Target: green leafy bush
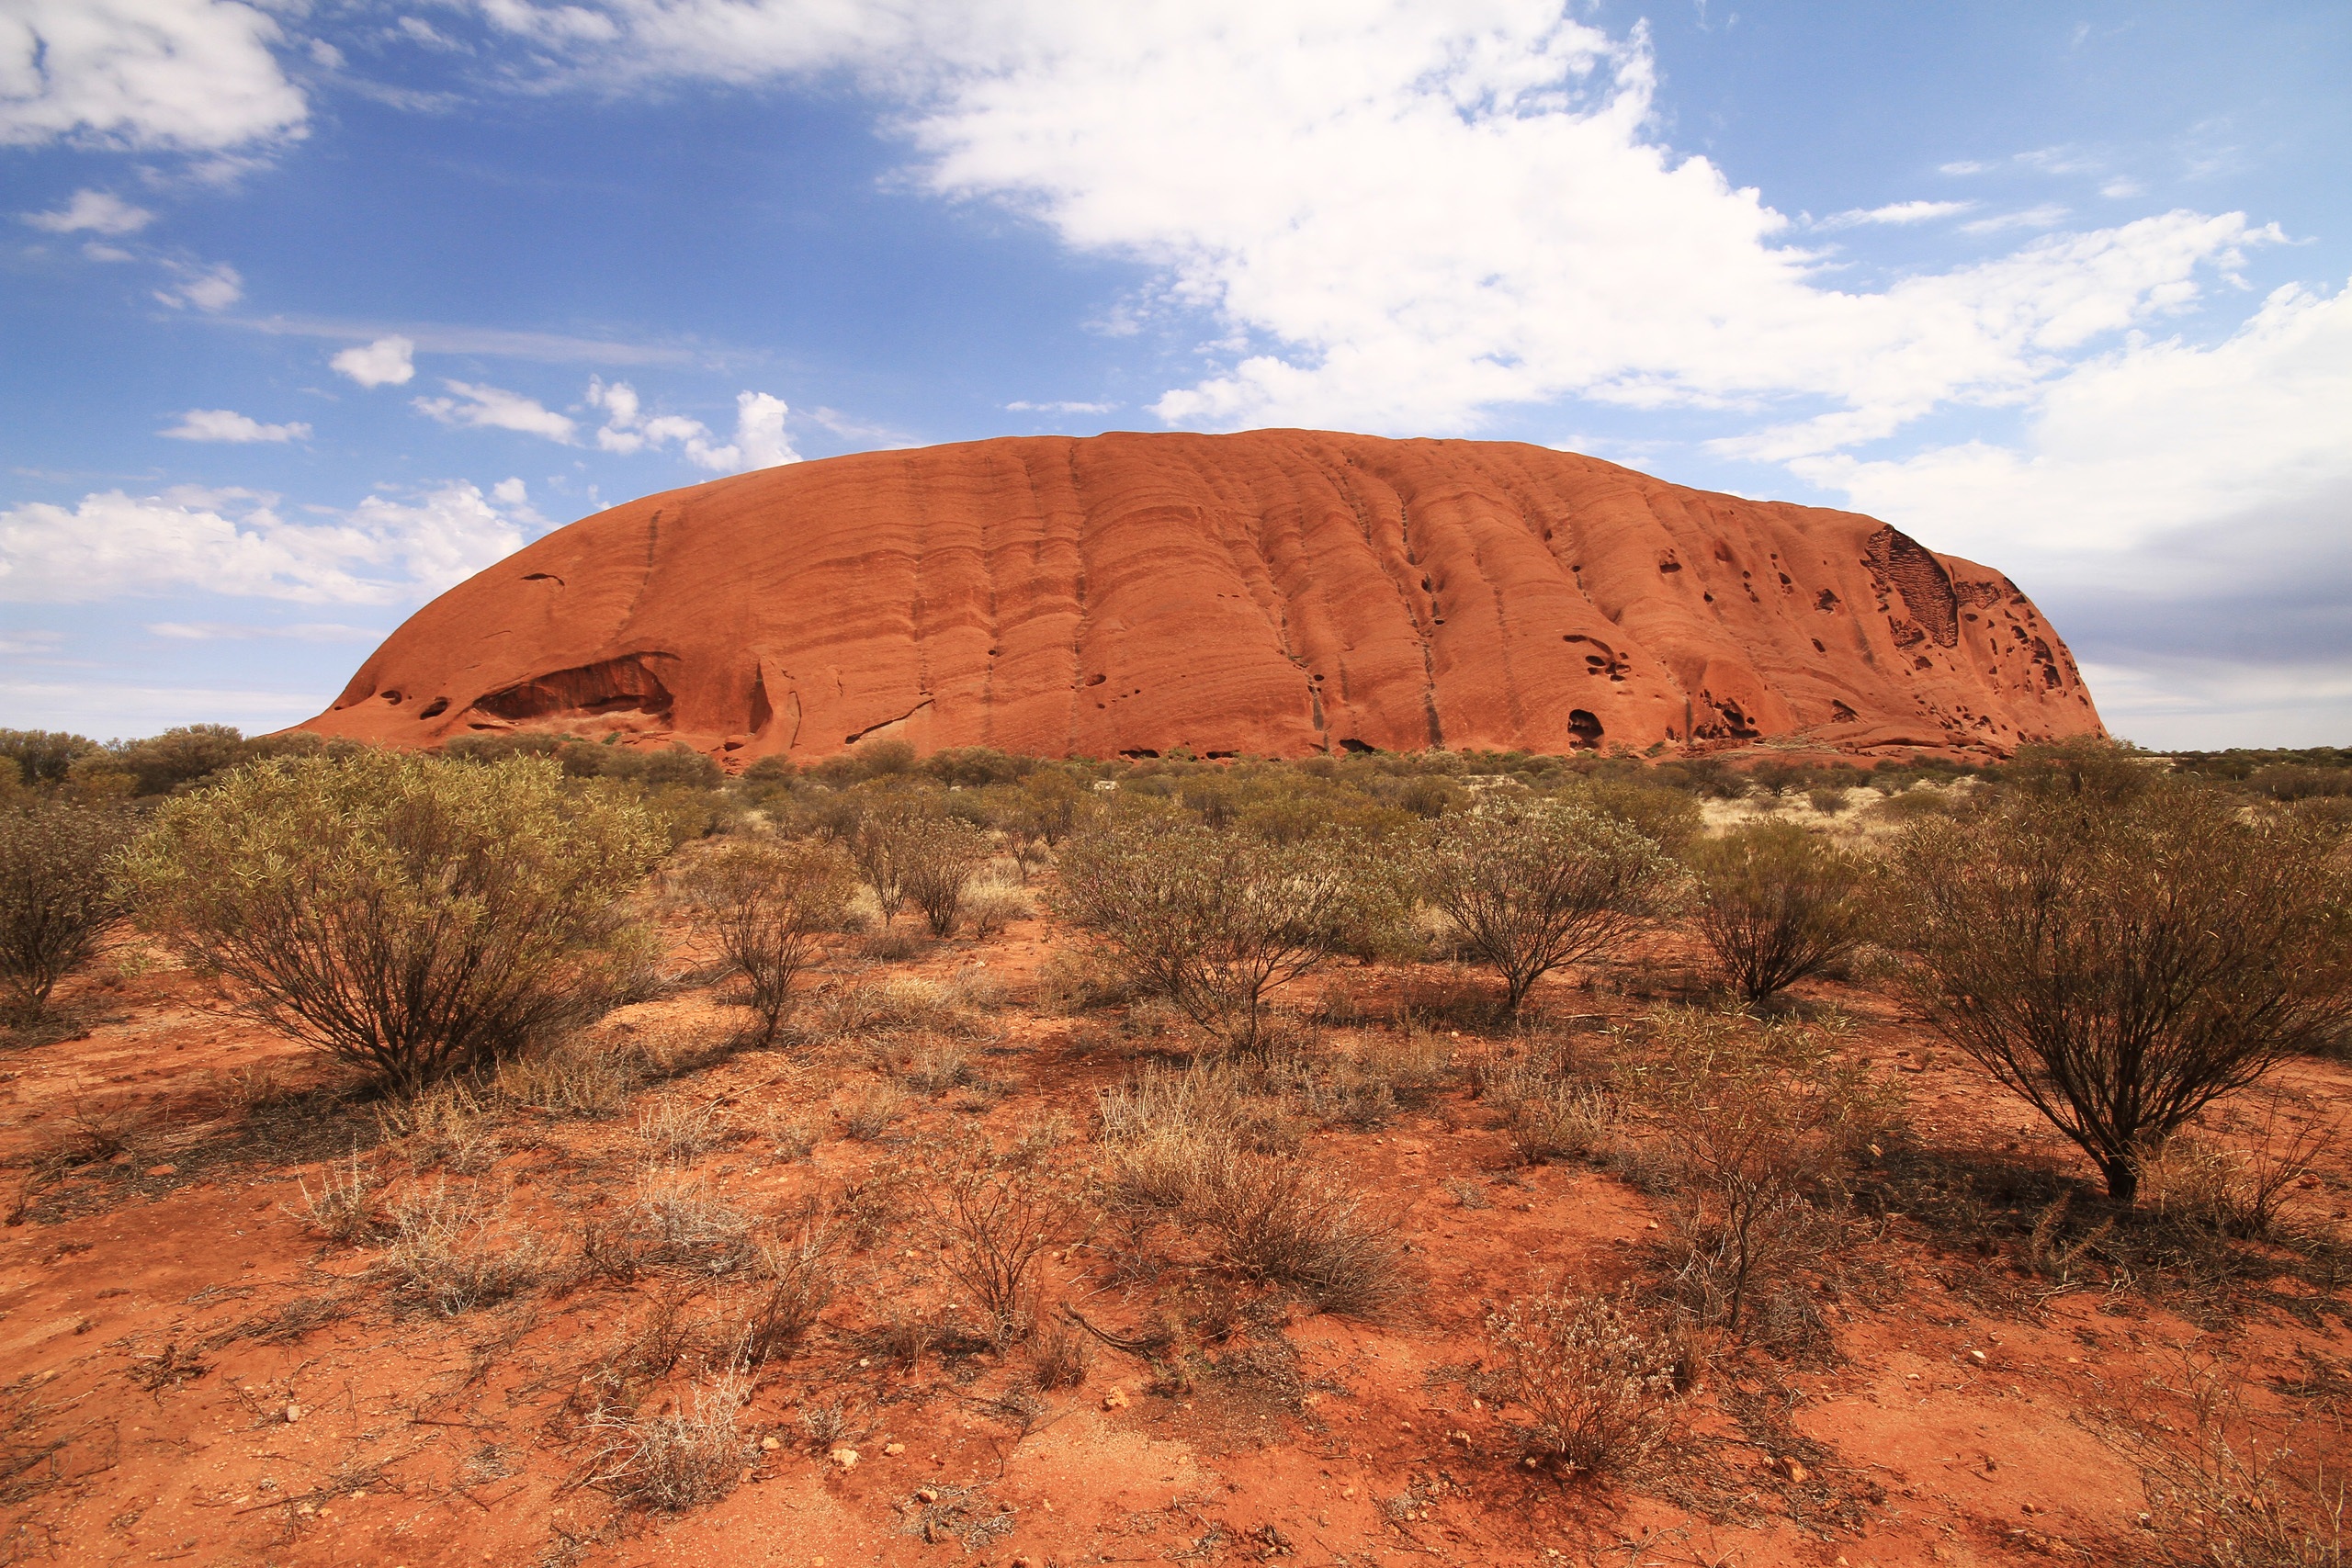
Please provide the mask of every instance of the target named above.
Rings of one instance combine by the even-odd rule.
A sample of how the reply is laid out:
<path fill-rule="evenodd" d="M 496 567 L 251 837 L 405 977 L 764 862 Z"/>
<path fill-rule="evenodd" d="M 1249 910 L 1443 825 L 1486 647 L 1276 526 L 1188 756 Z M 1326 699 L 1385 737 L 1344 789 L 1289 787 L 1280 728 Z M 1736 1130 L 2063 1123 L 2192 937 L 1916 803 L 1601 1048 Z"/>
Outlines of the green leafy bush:
<path fill-rule="evenodd" d="M 189 958 L 234 982 L 242 1007 L 267 1024 L 405 1091 L 521 1049 L 574 1025 L 604 1004 L 636 950 L 632 925 L 619 903 L 664 850 L 662 832 L 640 807 L 604 788 L 569 787 L 553 761 L 520 758 L 480 768 L 381 750 L 347 756 L 286 758 L 247 766 L 211 789 L 166 802 L 124 861 L 139 919 Z"/>
<path fill-rule="evenodd" d="M 1864 869 L 1855 858 L 1792 823 L 1770 821 L 1739 828 L 1693 846 L 1685 857 L 1693 873 L 1698 929 L 1716 958 L 1726 983 L 1747 1000 L 1759 1001 L 1849 957 L 1869 933 Z"/>

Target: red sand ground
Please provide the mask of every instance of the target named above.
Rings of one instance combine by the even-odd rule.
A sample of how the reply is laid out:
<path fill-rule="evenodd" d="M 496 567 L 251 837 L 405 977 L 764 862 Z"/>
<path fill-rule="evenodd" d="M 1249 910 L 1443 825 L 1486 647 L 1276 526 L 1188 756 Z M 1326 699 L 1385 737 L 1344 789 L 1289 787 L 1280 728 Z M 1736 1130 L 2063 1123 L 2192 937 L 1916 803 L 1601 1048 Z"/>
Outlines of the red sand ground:
<path fill-rule="evenodd" d="M 646 1325 L 670 1291 L 696 1339 L 646 1410 L 684 1393 L 734 1285 L 719 1278 L 540 1289 L 454 1319 L 395 1303 L 371 1274 L 378 1248 L 331 1245 L 308 1223 L 303 1197 L 367 1113 L 241 1111 L 263 1074 L 311 1082 L 320 1072 L 288 1046 L 220 1012 L 211 986 L 166 966 L 125 978 L 104 964 L 64 996 L 88 1032 L 0 1057 L 0 1154 L 11 1166 L 0 1258 L 0 1497 L 6 1562 L 243 1564 L 739 1564 L 1206 1562 L 1837 1565 L 2127 1561 L 2144 1540 L 2138 1472 L 2101 1434 L 2122 1405 L 2187 1419 L 2148 1380 L 2179 1384 L 2187 1358 L 2217 1358 L 2265 1421 L 2324 1420 L 2351 1350 L 2340 1303 L 2290 1284 L 2234 1315 L 2161 1281 L 2057 1283 L 2022 1270 L 2015 1235 L 1957 1248 L 1900 1214 L 1849 1260 L 1881 1283 L 1825 1303 L 1837 1352 L 1799 1364 L 1734 1356 L 1685 1402 L 1690 1435 L 1654 1476 L 1598 1487 L 1525 1468 L 1504 1424 L 1465 1387 L 1487 1305 L 1559 1280 L 1598 1285 L 1642 1274 L 1658 1210 L 1615 1177 L 1574 1165 L 1517 1169 L 1490 1114 L 1458 1089 L 1376 1132 L 1312 1134 L 1305 1156 L 1371 1190 L 1396 1213 L 1419 1294 L 1392 1322 L 1361 1325 L 1287 1308 L 1286 1340 L 1215 1345 L 1190 1389 L 1155 1390 L 1143 1364 L 1109 1349 L 1026 1430 L 997 1400 L 1015 1370 L 988 1354 L 892 1362 L 864 1335 L 900 1307 L 942 1299 L 926 1233 L 907 1224 L 851 1259 L 852 1281 L 802 1355 L 772 1370 L 741 1414 L 746 1431 L 777 1438 L 730 1496 L 682 1518 L 623 1509 L 592 1483 L 598 1443 L 564 1416 L 585 1377 Z M 744 1134 L 690 1161 L 713 1193 L 763 1216 L 916 1156 L 964 1122 L 1007 1141 L 1059 1114 L 1082 1165 L 1092 1103 L 1145 1049 L 1109 1015 L 1048 1016 L 1023 1001 L 1052 933 L 1031 921 L 864 976 L 987 974 L 1007 988 L 972 1059 L 1003 1094 L 923 1100 L 887 1144 L 850 1142 L 831 1116 L 810 1158 L 780 1158 L 758 1129 L 768 1108 L 824 1117 L 873 1076 L 851 1052 L 741 1054 L 646 1095 L 615 1122 L 517 1116 L 468 1169 L 406 1176 L 399 1145 L 360 1155 L 393 1180 L 512 1192 L 516 1219 L 555 1241 L 631 1192 L 640 1113 L 661 1095 L 731 1112 Z M 1865 987 L 1820 984 L 1805 997 L 1859 1019 L 1854 1045 L 1906 1089 L 1922 1141 L 2078 1169 L 2023 1107 L 1929 1044 L 1890 1002 Z M 1150 1297 L 1118 1282 L 1096 1248 L 1071 1246 L 1050 1265 L 1049 1291 L 1114 1328 L 1140 1322 Z M 1374 1007 L 1442 1006 L 1460 975 L 1339 968 L 1330 981 Z M 608 1019 L 617 1034 L 705 1033 L 737 1018 L 694 989 Z M 1641 1010 L 1632 964 L 1541 988 L 1552 1015 Z M 848 1471 L 809 1444 L 797 1412 L 839 1400 L 859 1414 Z M 2288 1075 L 2307 1116 L 2340 1121 L 2352 1081 L 2339 1066 L 2309 1063 Z M 2332 1149 L 2308 1213 L 2342 1215 L 2347 1173 Z M 73 1160 L 116 1137 L 124 1153 Z M 824 985 L 858 979 L 841 958 Z"/>
<path fill-rule="evenodd" d="M 809 761 L 876 737 L 1043 755 L 1302 755 L 1344 749 L 1569 750 L 1788 739 L 1854 755 L 1915 749 L 2005 756 L 2023 741 L 2098 732 L 2100 721 L 2064 644 L 1999 571 L 1934 552 L 1863 515 L 1690 490 L 1593 458 L 1512 443 L 1383 439 L 1283 430 L 1005 439 L 799 463 L 647 497 L 562 528 L 439 597 L 394 632 L 309 729 L 393 746 L 427 746 L 471 733 L 548 730 L 692 748 L 738 765 L 773 753 Z"/>

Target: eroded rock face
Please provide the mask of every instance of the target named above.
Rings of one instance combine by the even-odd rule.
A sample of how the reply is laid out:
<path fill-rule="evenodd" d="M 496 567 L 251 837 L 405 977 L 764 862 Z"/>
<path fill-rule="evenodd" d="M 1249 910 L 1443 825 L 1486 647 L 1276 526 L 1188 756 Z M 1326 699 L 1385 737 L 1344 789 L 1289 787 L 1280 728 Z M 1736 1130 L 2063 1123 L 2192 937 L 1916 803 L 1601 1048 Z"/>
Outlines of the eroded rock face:
<path fill-rule="evenodd" d="M 1852 752 L 1894 746 L 2006 752 L 2023 741 L 2099 730 L 2095 707 L 2064 646 L 2024 595 L 1998 572 L 1934 552 L 1868 516 L 1688 490 L 1600 460 L 1514 444 L 1270 431 L 1004 439 L 796 464 L 651 496 L 568 525 L 441 596 L 398 628 L 309 729 L 418 747 L 466 734 L 544 729 L 694 746 L 737 764 L 775 752 L 814 761 L 876 736 L 1036 754 L 1262 754 L 1449 747 L 1550 751 L 1797 736 Z"/>

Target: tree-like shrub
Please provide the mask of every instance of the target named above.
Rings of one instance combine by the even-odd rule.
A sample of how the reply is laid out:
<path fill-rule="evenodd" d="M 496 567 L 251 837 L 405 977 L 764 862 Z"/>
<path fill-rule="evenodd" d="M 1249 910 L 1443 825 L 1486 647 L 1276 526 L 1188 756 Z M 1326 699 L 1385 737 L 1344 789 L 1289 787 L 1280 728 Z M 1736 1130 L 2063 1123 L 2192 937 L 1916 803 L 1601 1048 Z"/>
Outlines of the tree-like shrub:
<path fill-rule="evenodd" d="M 120 810 L 62 800 L 32 798 L 0 810 L 0 1006 L 13 1021 L 31 1023 L 43 1014 L 54 986 L 87 956 L 106 926 L 120 912 L 109 863 L 129 837 L 130 817 Z"/>
<path fill-rule="evenodd" d="M 1791 822 L 1769 821 L 1746 826 L 1693 845 L 1684 857 L 1694 874 L 1694 904 L 1699 931 L 1714 955 L 1727 984 L 1748 1001 L 1759 1001 L 1850 956 L 1868 933 L 1870 921 L 1862 867 L 1852 856 Z"/>
<path fill-rule="evenodd" d="M 481 768 L 381 750 L 347 756 L 276 759 L 242 769 L 213 788 L 167 802 L 123 863 L 140 919 L 190 959 L 234 982 L 241 1006 L 264 1022 L 403 1090 L 510 1054 L 574 1025 L 610 998 L 614 978 L 636 953 L 632 924 L 619 903 L 663 851 L 662 835 L 640 807 L 597 786 L 568 786 L 553 761 L 522 758 Z"/>
<path fill-rule="evenodd" d="M 773 1041 L 791 1010 L 794 983 L 821 956 L 823 934 L 841 928 L 855 881 L 844 855 L 835 847 L 822 844 L 745 841 L 727 844 L 697 862 L 683 877 L 684 890 L 698 917 L 716 938 L 726 963 L 744 980 L 763 1044 Z"/>
<path fill-rule="evenodd" d="M 899 824 L 897 857 L 904 893 L 923 914 L 933 934 L 943 939 L 954 934 L 971 885 L 990 856 L 987 835 L 967 820 L 947 817 L 916 817 Z"/>
<path fill-rule="evenodd" d="M 1284 845 L 1168 818 L 1138 817 L 1073 839 L 1064 851 L 1056 906 L 1063 917 L 1103 943 L 1142 988 L 1168 997 L 1199 1026 L 1237 1050 L 1257 1047 L 1271 989 L 1316 969 L 1349 937 L 1364 908 L 1379 898 L 1380 872 L 1368 847 L 1340 837 Z"/>
<path fill-rule="evenodd" d="M 78 734 L 37 730 L 0 729 L 0 757 L 17 762 L 22 783 L 30 785 L 52 785 L 66 782 L 75 762 L 103 754 L 104 749 L 96 741 Z"/>
<path fill-rule="evenodd" d="M 1500 803 L 1440 818 L 1429 828 L 1421 866 L 1423 896 L 1453 925 L 1464 945 L 1503 975 L 1508 1010 L 1516 1012 L 1539 977 L 1627 937 L 1663 906 L 1676 879 L 1672 865 L 1656 842 L 1622 822 L 1578 807 L 1540 800 Z"/>
<path fill-rule="evenodd" d="M 2244 818 L 2232 799 L 2208 787 L 2154 778 L 2136 761 L 2092 757 L 2052 767 L 1978 821 L 1919 821 L 1900 839 L 1893 861 L 1901 939 L 1916 959 L 1905 975 L 1936 1030 L 2050 1120 L 2095 1163 L 2114 1199 L 2134 1199 L 2140 1162 L 2211 1101 L 2256 1081 L 2285 1056 L 2329 1045 L 2352 1020 L 2352 893 L 2330 839 L 2291 817 Z"/>

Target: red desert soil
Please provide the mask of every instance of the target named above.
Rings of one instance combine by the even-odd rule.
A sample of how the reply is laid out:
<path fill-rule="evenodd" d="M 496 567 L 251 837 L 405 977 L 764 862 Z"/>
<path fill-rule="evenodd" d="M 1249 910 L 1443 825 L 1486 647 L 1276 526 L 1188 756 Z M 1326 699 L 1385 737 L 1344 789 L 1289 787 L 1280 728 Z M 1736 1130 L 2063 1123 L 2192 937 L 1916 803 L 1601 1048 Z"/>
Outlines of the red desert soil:
<path fill-rule="evenodd" d="M 739 764 L 770 754 L 818 760 L 872 737 L 900 736 L 923 751 L 971 744 L 1036 755 L 1302 755 L 1341 749 L 1570 749 L 1796 738 L 1853 754 L 1894 747 L 2006 754 L 2022 741 L 2099 731 L 2098 716 L 2066 648 L 2025 596 L 1998 571 L 1932 551 L 1869 516 L 1685 489 L 1590 457 L 1515 444 L 1275 431 L 1003 439 L 804 462 L 651 496 L 568 525 L 441 596 L 393 633 L 310 729 L 382 744 L 426 747 L 466 733 L 550 729 L 689 746 Z"/>
<path fill-rule="evenodd" d="M 874 964 L 845 942 L 804 1008 L 794 1049 L 692 1057 L 742 1019 L 695 981 L 683 943 L 677 992 L 608 1017 L 602 1039 L 655 1044 L 685 1068 L 600 1121 L 515 1111 L 388 1134 L 296 1050 L 224 1014 L 213 984 L 164 964 L 105 964 L 62 997 L 86 1032 L 0 1057 L 0 1155 L 11 1167 L 0 1247 L 0 1512 L 8 1562 L 317 1565 L 1131 1563 L 1879 1564 L 2131 1561 L 2146 1502 L 2109 1416 L 2136 1408 L 2188 1429 L 2182 1405 L 2149 1387 L 2217 1364 L 2271 1429 L 2325 1427 L 2352 1354 L 2340 1300 L 2289 1275 L 2037 1271 L 2019 1229 L 1988 1222 L 1968 1233 L 1899 1211 L 1864 1224 L 1815 1292 L 1831 1343 L 1795 1359 L 1731 1352 L 1679 1404 L 1686 1431 L 1651 1474 L 1601 1485 L 1531 1469 L 1476 1379 L 1487 1306 L 1545 1286 L 1657 1278 L 1660 1201 L 1585 1163 L 1521 1167 L 1463 1076 L 1384 1125 L 1311 1132 L 1302 1156 L 1363 1188 L 1408 1241 L 1409 1303 L 1383 1321 L 1348 1322 L 1228 1280 L 1257 1330 L 1204 1342 L 1182 1380 L 1101 1346 L 1082 1383 L 1023 1399 L 1024 1352 L 992 1353 L 945 1332 L 909 1356 L 910 1325 L 953 1323 L 932 1231 L 891 1177 L 960 1135 L 1031 1141 L 1048 1168 L 1088 1169 L 1096 1098 L 1170 1045 L 1109 1010 L 1069 1014 L 1035 1004 L 1034 976 L 1059 941 L 1043 919 L 993 940 L 934 944 L 909 964 Z M 626 1279 L 582 1269 L 582 1236 L 655 1179 L 768 1222 L 808 1201 L 876 1220 L 837 1300 L 797 1355 L 769 1364 L 739 1414 L 756 1457 L 728 1496 L 679 1517 L 625 1506 L 599 1483 L 598 1405 L 690 1411 L 746 1301 L 739 1276 L 674 1261 Z M 1977 1163 L 1983 1190 L 2083 1174 L 2022 1105 L 1948 1057 L 1870 985 L 1818 983 L 1801 1000 L 1857 1021 L 1847 1046 L 1905 1091 L 1922 1150 Z M 505 1301 L 450 1314 L 395 1292 L 384 1232 L 337 1245 L 312 1224 L 307 1198 L 356 1162 L 384 1214 L 437 1193 L 545 1249 L 538 1276 Z M 1486 977 L 1433 965 L 1334 970 L 1323 1049 L 1421 1027 L 1466 1066 L 1508 1043 L 1457 1020 Z M 1690 955 L 1663 944 L 1539 987 L 1540 1028 L 1607 1045 L 1599 1027 L 1654 1007 Z M 1046 1295 L 1119 1335 L 1147 1326 L 1166 1300 L 1075 1220 L 1048 1261 Z M 2352 1079 L 2335 1064 L 2297 1064 L 2287 1076 L 2300 1120 L 2340 1122 Z M 899 1124 L 870 1142 L 848 1137 L 844 1113 L 895 1081 L 910 1098 Z M 2332 1146 L 2299 1204 L 2312 1226 L 2344 1214 L 2344 1152 Z M 947 1046 L 967 1054 L 970 1080 L 925 1091 L 908 1069 Z"/>

